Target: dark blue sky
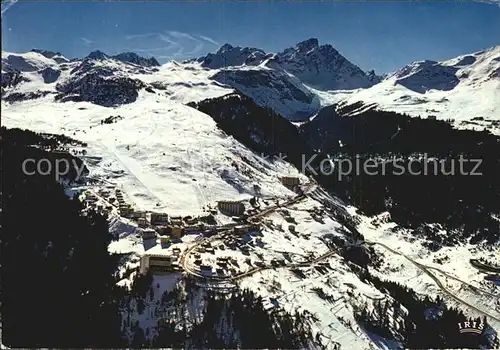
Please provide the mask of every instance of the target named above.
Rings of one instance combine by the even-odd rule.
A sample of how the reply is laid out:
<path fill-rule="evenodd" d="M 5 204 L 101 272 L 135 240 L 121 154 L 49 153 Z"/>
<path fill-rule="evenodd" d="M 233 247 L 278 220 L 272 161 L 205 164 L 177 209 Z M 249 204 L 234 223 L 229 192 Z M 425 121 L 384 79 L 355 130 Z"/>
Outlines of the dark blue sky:
<path fill-rule="evenodd" d="M 378 2 L 242 2 L 127 2 L 21 1 L 7 8 L 2 8 L 2 42 L 4 51 L 23 52 L 36 48 L 59 51 L 69 57 L 81 57 L 96 49 L 112 54 L 130 50 L 146 56 L 154 55 L 162 62 L 171 59 L 180 60 L 199 56 L 218 49 L 225 41 L 234 45 L 258 47 L 274 53 L 311 37 L 317 37 L 321 44 L 330 43 L 345 56 L 364 70 L 373 69 L 380 73 L 389 72 L 413 61 L 425 59 L 441 60 L 500 44 L 500 6 L 492 0 L 488 2 Z"/>

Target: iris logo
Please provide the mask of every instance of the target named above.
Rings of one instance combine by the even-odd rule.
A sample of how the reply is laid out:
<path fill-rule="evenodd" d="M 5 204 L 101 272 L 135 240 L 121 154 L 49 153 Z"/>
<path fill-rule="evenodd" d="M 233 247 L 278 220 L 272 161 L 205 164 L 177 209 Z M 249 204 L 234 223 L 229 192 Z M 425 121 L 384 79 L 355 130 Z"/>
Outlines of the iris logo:
<path fill-rule="evenodd" d="M 458 324 L 459 332 L 462 333 L 476 334 L 481 335 L 485 327 L 485 323 L 482 321 L 472 320 L 468 320 L 470 321 L 460 322 Z"/>

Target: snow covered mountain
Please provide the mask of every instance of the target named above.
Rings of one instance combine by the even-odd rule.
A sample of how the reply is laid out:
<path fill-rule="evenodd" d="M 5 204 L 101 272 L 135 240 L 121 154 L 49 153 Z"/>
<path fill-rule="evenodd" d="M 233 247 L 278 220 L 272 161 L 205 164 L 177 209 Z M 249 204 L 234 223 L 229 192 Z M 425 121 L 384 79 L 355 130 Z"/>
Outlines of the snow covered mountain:
<path fill-rule="evenodd" d="M 225 44 L 214 54 L 210 53 L 193 61 L 201 62 L 202 66 L 212 69 L 217 69 L 226 67 L 243 66 L 241 65 L 254 66 L 259 65 L 272 55 L 266 53 L 261 49 L 245 47 L 246 48 L 238 47 L 234 47 L 229 44 Z"/>
<path fill-rule="evenodd" d="M 254 48 L 248 48 L 234 47 L 229 44 L 225 44 L 214 54 L 209 54 L 196 60 L 205 67 L 213 69 L 241 66 L 256 66 L 261 65 L 292 74 L 306 84 L 321 90 L 345 90 L 370 87 L 380 80 L 373 72 L 367 74 L 358 67 L 350 62 L 330 45 L 320 45 L 315 37 L 296 44 L 296 46 L 275 54 L 266 53 L 262 50 Z"/>
<path fill-rule="evenodd" d="M 108 55 L 100 51 L 93 51 L 85 58 L 99 60 L 110 58 L 126 63 L 130 63 L 145 67 L 155 67 L 160 66 L 159 62 L 153 57 L 149 58 L 145 58 L 140 56 L 135 53 L 131 52 L 126 52 L 111 56 Z"/>
<path fill-rule="evenodd" d="M 301 155 L 310 152 L 307 142 L 326 131 L 336 142 L 354 129 L 345 120 L 369 108 L 395 110 L 418 115 L 435 115 L 439 118 L 499 118 L 499 47 L 440 63 L 420 62 L 401 69 L 380 82 L 374 73 L 366 74 L 346 60 L 329 45 L 320 46 L 313 38 L 277 54 L 225 45 L 214 55 L 184 63 L 172 62 L 159 66 L 153 61 L 128 53 L 113 56 L 97 51 L 82 59 L 69 60 L 60 54 L 41 50 L 18 54 L 2 52 L 2 125 L 70 136 L 86 143 L 84 160 L 90 171 L 88 189 L 101 201 L 100 190 L 120 188 L 127 201 L 139 210 L 164 211 L 171 215 L 202 216 L 220 200 L 242 200 L 248 208 L 251 197 L 260 196 L 269 210 L 260 236 L 245 235 L 246 252 L 231 248 L 222 238 L 214 245 L 214 252 L 201 255 L 207 262 L 230 253 L 242 270 L 249 272 L 255 264 L 284 264 L 245 276 L 239 282 L 259 295 L 271 309 L 279 307 L 291 312 L 306 311 L 317 342 L 327 349 L 403 348 L 405 315 L 412 313 L 423 323 L 422 312 L 440 314 L 445 306 L 459 308 L 474 316 L 488 316 L 492 330 L 500 326 L 500 309 L 494 309 L 500 294 L 498 287 L 488 282 L 467 260 L 478 256 L 495 259 L 499 242 L 474 244 L 469 239 L 448 245 L 447 237 L 455 233 L 434 222 L 409 229 L 393 222 L 389 212 L 369 216 L 325 190 L 323 186 L 300 172 Z M 136 275 L 142 253 L 166 253 L 177 247 L 183 254 L 205 237 L 188 234 L 168 249 L 155 242 L 151 247 L 135 235 L 141 232 L 136 222 L 121 217 L 115 209 L 110 214 L 110 230 L 118 239 L 109 245 L 109 251 L 127 255 L 120 269 L 120 285 L 129 286 Z M 143 302 L 142 312 L 135 300 L 123 308 L 127 336 L 133 338 L 132 328 L 140 328 L 151 338 L 157 333 L 158 313 L 181 315 L 162 302 L 183 276 L 176 274 L 155 277 L 152 296 Z M 396 119 L 378 134 L 377 123 L 358 138 L 371 137 L 369 147 L 394 139 L 394 145 L 410 138 L 427 145 L 425 131 L 416 134 Z M 297 195 L 279 181 L 285 174 L 299 177 L 307 194 L 295 201 Z M 184 293 L 193 299 L 186 304 L 191 316 L 199 317 L 202 294 Z M 390 318 L 389 334 L 376 334 L 381 317 Z M 388 188 L 380 187 L 380 201 L 390 209 L 392 198 L 384 198 Z M 214 216 L 218 224 L 234 223 L 231 217 L 219 213 Z M 333 114 L 344 130 L 328 129 Z M 442 299 L 428 305 L 416 300 L 421 296 Z M 472 144 L 492 141 L 480 132 Z M 375 183 L 360 183 L 366 194 Z M 479 212 L 472 207 L 464 209 L 464 215 Z M 291 121 L 303 121 L 304 128 L 297 128 Z M 275 200 L 286 204 L 271 210 Z M 207 282 L 207 289 L 224 288 Z M 416 216 L 409 210 L 398 215 Z M 417 193 L 408 195 L 412 204 Z M 280 159 L 281 151 L 290 157 Z M 400 190 L 413 189 L 402 184 Z"/>
<path fill-rule="evenodd" d="M 145 208 L 160 210 L 164 209 L 172 213 L 196 213 L 208 204 L 218 200 L 246 198 L 254 194 L 254 184 L 259 183 L 261 193 L 267 196 L 285 196 L 291 192 L 283 186 L 274 186 L 280 173 L 298 172 L 282 161 L 268 168 L 263 167 L 261 158 L 218 129 L 211 117 L 185 105 L 189 103 L 233 93 L 232 89 L 224 87 L 209 77 L 214 73 L 196 65 L 183 65 L 172 62 L 158 68 L 145 67 L 96 54 L 79 61 L 59 64 L 39 53 L 31 52 L 23 54 L 6 54 L 2 80 L 2 107 L 5 112 L 4 124 L 14 127 L 28 128 L 41 132 L 66 133 L 85 140 L 103 160 L 94 171 L 95 176 L 109 176 L 123 165 L 132 170 L 120 180 L 131 193 L 131 198 Z M 48 68 L 60 73 L 57 78 L 49 82 L 44 79 L 43 73 Z M 117 124 L 101 124 L 110 115 L 118 115 Z M 170 179 L 171 187 L 160 189 L 161 178 Z M 245 158 L 246 165 L 241 164 L 235 168 Z"/>
<path fill-rule="evenodd" d="M 317 39 L 309 39 L 276 54 L 270 54 L 256 48 L 242 48 L 225 44 L 216 53 L 182 63 L 168 66 L 180 70 L 199 68 L 206 71 L 207 84 L 230 90 L 239 90 L 263 107 L 270 108 L 291 121 L 303 122 L 309 120 L 323 107 L 335 104 L 344 106 L 362 103 L 363 107 L 357 112 L 371 108 L 406 113 L 413 116 L 430 117 L 451 121 L 458 128 L 481 129 L 486 128 L 495 133 L 500 133 L 498 120 L 500 100 L 499 93 L 500 48 L 496 47 L 442 62 L 426 61 L 414 62 L 381 79 L 373 71 L 365 73 L 347 60 L 329 45 L 319 45 Z M 147 84 L 128 81 L 132 74 L 155 75 L 160 67 L 154 58 L 146 59 L 132 53 L 123 53 L 112 57 L 97 50 L 81 60 L 69 60 L 60 54 L 42 50 L 33 50 L 24 54 L 2 53 L 2 82 L 4 89 L 14 82 L 37 79 L 41 75 L 45 83 L 58 82 L 60 90 L 58 98 L 75 98 L 75 86 L 67 87 L 67 80 L 81 80 L 84 74 L 90 76 L 81 82 L 94 79 L 95 89 L 118 90 L 120 84 L 131 95 L 139 88 L 146 88 Z M 11 101 L 19 98 L 18 92 L 11 89 L 12 97 L 8 93 L 3 97 Z M 144 83 L 155 83 L 153 79 L 140 79 Z M 37 92 L 31 92 L 31 96 L 35 97 L 47 92 Z M 127 97 L 123 101 L 132 101 L 134 97 Z M 94 99 L 84 95 L 83 100 Z M 186 82 L 183 87 L 187 89 L 190 83 Z M 110 104 L 121 103 L 119 99 Z M 79 65 L 78 71 L 71 71 Z M 162 82 L 156 82 L 158 88 Z"/>
<path fill-rule="evenodd" d="M 402 68 L 390 75 L 380 83 L 370 88 L 356 91 L 352 93 L 332 95 L 330 102 L 339 102 L 343 105 L 350 105 L 361 102 L 369 108 L 406 113 L 413 116 L 427 117 L 432 116 L 444 120 L 451 120 L 456 127 L 481 130 L 485 128 L 495 133 L 500 134 L 500 45 L 482 51 L 460 56 L 443 62 L 427 61 L 415 62 Z M 358 111 L 364 110 L 363 106 Z"/>

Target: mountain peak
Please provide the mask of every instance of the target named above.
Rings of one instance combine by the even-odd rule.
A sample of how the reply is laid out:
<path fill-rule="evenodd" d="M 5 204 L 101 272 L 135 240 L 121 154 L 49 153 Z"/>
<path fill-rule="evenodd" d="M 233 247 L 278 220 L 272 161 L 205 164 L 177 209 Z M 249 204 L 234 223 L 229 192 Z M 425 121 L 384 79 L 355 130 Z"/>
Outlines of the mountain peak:
<path fill-rule="evenodd" d="M 95 51 L 93 51 L 86 56 L 85 59 L 99 60 L 108 58 L 108 55 L 107 55 L 101 51 L 97 50 Z"/>
<path fill-rule="evenodd" d="M 38 53 L 44 56 L 45 57 L 49 58 L 53 58 L 55 56 L 64 56 L 59 52 L 55 52 L 47 50 L 39 49 L 35 48 L 29 51 L 32 52 Z"/>
<path fill-rule="evenodd" d="M 301 52 L 306 52 L 319 47 L 319 42 L 317 38 L 311 38 L 304 41 L 300 42 L 296 45 L 296 48 Z"/>
<path fill-rule="evenodd" d="M 230 51 L 235 48 L 231 45 L 232 44 L 226 43 L 216 52 L 219 53 L 223 53 L 229 51 Z"/>
<path fill-rule="evenodd" d="M 129 63 L 131 63 L 139 65 L 146 67 L 151 67 L 160 66 L 160 64 L 154 57 L 148 58 L 144 58 L 133 52 L 124 52 L 111 57 L 122 62 Z"/>

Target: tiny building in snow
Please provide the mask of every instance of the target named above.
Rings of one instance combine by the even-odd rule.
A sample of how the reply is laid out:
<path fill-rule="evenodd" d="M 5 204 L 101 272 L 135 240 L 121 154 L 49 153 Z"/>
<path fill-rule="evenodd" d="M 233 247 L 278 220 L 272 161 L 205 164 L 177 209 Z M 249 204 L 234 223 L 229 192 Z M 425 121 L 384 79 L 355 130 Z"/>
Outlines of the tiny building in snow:
<path fill-rule="evenodd" d="M 244 204 L 242 202 L 238 201 L 219 201 L 218 204 L 218 208 L 220 212 L 225 214 L 239 216 L 244 214 L 245 208 Z"/>
<path fill-rule="evenodd" d="M 172 233 L 172 228 L 169 226 L 156 226 L 155 228 L 160 235 L 165 235 L 165 236 L 173 234 Z"/>
<path fill-rule="evenodd" d="M 146 254 L 141 257 L 140 264 L 140 273 L 145 274 L 149 271 L 155 274 L 168 273 L 172 271 L 173 267 L 172 268 L 173 258 L 169 255 Z"/>
<path fill-rule="evenodd" d="M 146 216 L 146 212 L 144 211 L 134 211 L 130 213 L 130 218 L 135 219 L 144 218 L 145 220 Z"/>
<path fill-rule="evenodd" d="M 171 233 L 172 237 L 177 238 L 181 238 L 184 233 L 184 228 L 180 226 L 172 226 L 171 229 Z"/>
<path fill-rule="evenodd" d="M 280 178 L 282 184 L 287 187 L 294 187 L 300 185 L 300 180 L 298 177 L 288 176 L 284 176 Z"/>
<path fill-rule="evenodd" d="M 119 209 L 120 215 L 125 217 L 129 217 L 133 211 L 133 210 L 129 204 L 120 204 Z"/>
<path fill-rule="evenodd" d="M 235 226 L 233 230 L 235 234 L 240 235 L 242 235 L 248 232 L 249 230 L 249 225 L 237 225 L 239 226 Z"/>
<path fill-rule="evenodd" d="M 152 225 L 167 225 L 169 222 L 169 218 L 168 214 L 164 213 L 151 213 L 150 221 Z"/>
<path fill-rule="evenodd" d="M 157 234 L 155 230 L 149 228 L 145 228 L 144 230 L 143 228 L 141 235 L 143 239 L 149 239 L 156 238 Z"/>
<path fill-rule="evenodd" d="M 184 230 L 185 234 L 190 234 L 200 232 L 202 229 L 203 228 L 199 225 L 192 225 L 184 227 Z"/>
<path fill-rule="evenodd" d="M 183 226 L 183 221 L 181 216 L 174 216 L 170 218 L 170 224 L 176 226 Z"/>

